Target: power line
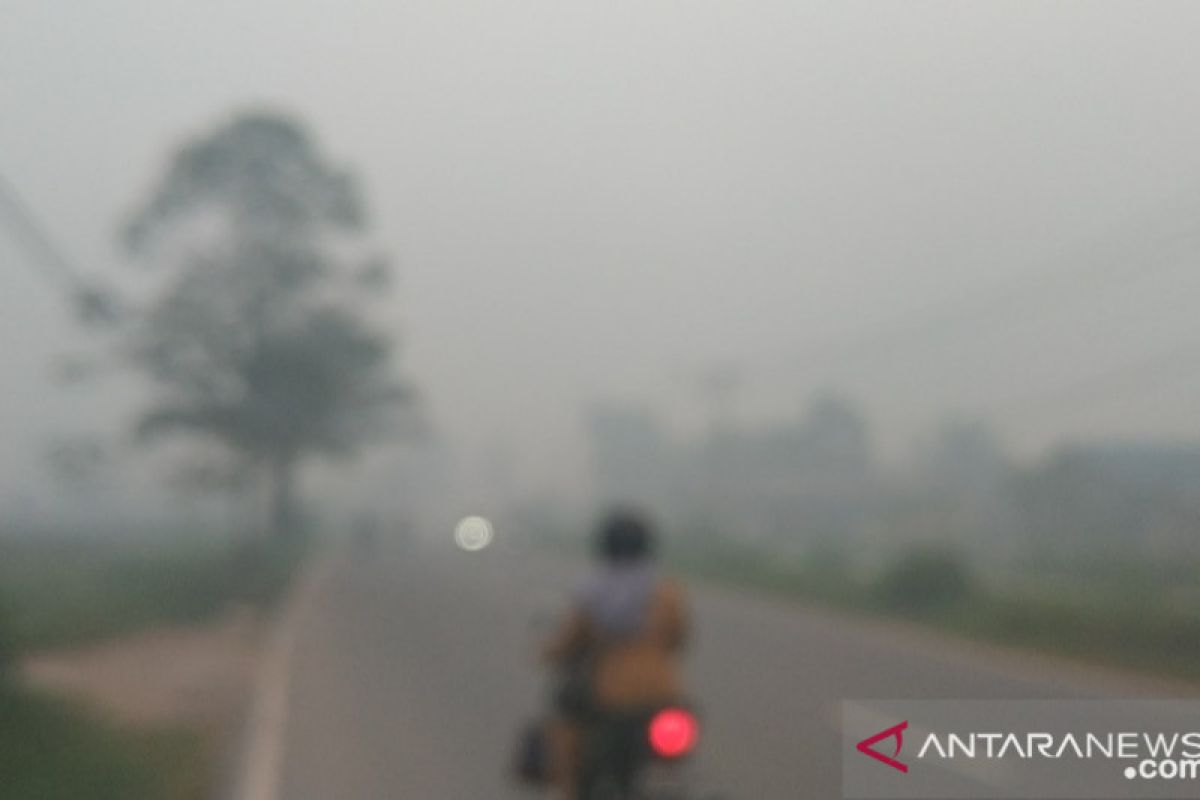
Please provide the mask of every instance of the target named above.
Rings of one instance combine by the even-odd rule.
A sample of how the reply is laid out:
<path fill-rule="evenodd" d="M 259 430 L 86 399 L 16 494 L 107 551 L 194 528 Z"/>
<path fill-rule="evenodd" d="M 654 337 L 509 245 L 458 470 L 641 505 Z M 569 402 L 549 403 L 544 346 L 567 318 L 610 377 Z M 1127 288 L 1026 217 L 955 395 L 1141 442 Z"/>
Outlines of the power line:
<path fill-rule="evenodd" d="M 0 215 L 9 222 L 10 229 L 31 256 L 30 263 L 61 290 L 68 292 L 69 301 L 80 320 L 87 324 L 112 326 L 119 322 L 122 315 L 121 304 L 110 290 L 84 278 L 82 274 L 70 261 L 48 232 L 39 222 L 28 204 L 23 200 L 13 184 L 0 173 Z"/>
<path fill-rule="evenodd" d="M 80 274 L 71 264 L 37 220 L 29 207 L 20 196 L 13 185 L 0 173 L 0 205 L 13 233 L 33 258 L 30 263 L 46 271 L 48 277 L 57 284 L 77 288 L 83 284 Z"/>

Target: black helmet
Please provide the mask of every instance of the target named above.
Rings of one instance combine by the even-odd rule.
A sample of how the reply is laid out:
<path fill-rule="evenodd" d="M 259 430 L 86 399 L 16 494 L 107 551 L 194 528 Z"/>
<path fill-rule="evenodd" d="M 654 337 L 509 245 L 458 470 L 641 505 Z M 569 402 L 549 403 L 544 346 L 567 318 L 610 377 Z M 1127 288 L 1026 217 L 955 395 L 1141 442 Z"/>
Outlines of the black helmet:
<path fill-rule="evenodd" d="M 618 509 L 607 514 L 600 523 L 596 532 L 596 542 L 597 554 L 604 560 L 615 562 L 632 562 L 646 559 L 652 556 L 655 548 L 655 537 L 650 524 L 642 514 L 630 509 Z"/>

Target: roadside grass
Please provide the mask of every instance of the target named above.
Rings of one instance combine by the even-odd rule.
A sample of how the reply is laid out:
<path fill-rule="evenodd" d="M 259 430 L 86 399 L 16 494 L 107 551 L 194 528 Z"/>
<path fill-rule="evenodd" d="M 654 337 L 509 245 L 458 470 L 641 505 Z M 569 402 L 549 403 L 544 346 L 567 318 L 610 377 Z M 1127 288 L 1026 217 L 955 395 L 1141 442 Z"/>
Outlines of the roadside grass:
<path fill-rule="evenodd" d="M 759 545 L 713 539 L 679 546 L 668 553 L 668 565 L 682 575 L 858 614 L 911 621 L 969 638 L 1066 656 L 1089 662 L 1191 680 L 1200 680 L 1200 608 L 1192 610 L 1172 601 L 1168 591 L 1148 591 L 1144 581 L 1111 576 L 1094 582 L 1087 593 L 1052 578 L 1031 579 L 1018 586 L 958 573 L 952 563 L 921 569 L 902 563 L 904 555 L 874 576 L 857 575 L 831 554 L 815 554 L 806 558 L 785 559 Z M 940 584 L 937 591 L 928 591 L 929 582 Z"/>
<path fill-rule="evenodd" d="M 62 700 L 29 690 L 9 687 L 0 689 L 0 795 L 11 800 L 203 800 L 208 789 L 207 750 L 211 747 L 198 732 L 181 731 L 126 732 Z"/>
<path fill-rule="evenodd" d="M 22 686 L 15 672 L 20 654 L 31 650 L 79 645 L 163 625 L 197 623 L 216 617 L 236 603 L 267 607 L 281 595 L 304 553 L 301 542 L 267 547 L 261 544 L 134 542 L 111 544 L 63 538 L 58 540 L 0 539 L 0 797 L 18 800 L 198 800 L 210 796 L 219 744 L 211 731 L 184 729 L 131 729 L 113 724 L 68 701 Z"/>
<path fill-rule="evenodd" d="M 113 545 L 64 539 L 46 541 L 0 540 L 0 598 L 10 639 L 8 647 L 18 651 L 80 644 L 161 625 L 195 623 L 216 616 L 233 604 L 268 605 L 281 593 L 302 553 L 298 545 L 265 546 L 257 543 L 236 545 L 157 543 L 142 542 Z"/>
<path fill-rule="evenodd" d="M 964 605 L 931 619 L 934 624 L 966 636 L 1069 656 L 1111 666 L 1135 669 L 1190 680 L 1200 680 L 1200 617 L 1169 608 L 1159 603 L 1124 605 L 1117 594 L 1102 604 L 1081 604 L 1068 597 L 1057 598 L 1012 596 L 993 591 L 979 594 Z"/>

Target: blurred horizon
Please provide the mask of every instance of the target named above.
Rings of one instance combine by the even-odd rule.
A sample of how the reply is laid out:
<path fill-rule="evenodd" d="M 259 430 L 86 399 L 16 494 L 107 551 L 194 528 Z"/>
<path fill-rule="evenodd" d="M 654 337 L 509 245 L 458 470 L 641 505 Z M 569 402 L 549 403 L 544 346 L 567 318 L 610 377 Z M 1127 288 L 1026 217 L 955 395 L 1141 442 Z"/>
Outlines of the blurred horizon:
<path fill-rule="evenodd" d="M 586 10 L 536 3 L 506 10 L 463 3 L 367 4 L 346 15 L 336 3 L 264 4 L 198 9 L 171 3 L 134 13 L 76 9 L 70 27 L 42 3 L 18 3 L 9 10 L 0 101 L 14 111 L 0 129 L 0 171 L 83 274 L 123 288 L 146 280 L 116 248 L 117 233 L 172 149 L 239 111 L 261 107 L 297 114 L 324 150 L 354 170 L 373 210 L 371 241 L 394 256 L 398 283 L 380 319 L 393 337 L 464 502 L 493 503 L 495 494 L 591 497 L 588 410 L 599 404 L 638 407 L 662 415 L 675 436 L 701 436 L 718 420 L 750 428 L 785 423 L 822 391 L 843 393 L 864 409 L 880 461 L 897 466 L 948 418 L 990 423 L 1005 449 L 1030 462 L 1068 440 L 1200 441 L 1192 413 L 1200 376 L 1186 367 L 1200 345 L 1188 299 L 1200 286 L 1189 261 L 1200 242 L 1199 117 L 1178 101 L 1176 80 L 1197 64 L 1181 18 L 1200 15 L 1190 4 L 1019 6 L 763 4 L 753 10 L 720 3 L 615 4 Z M 99 435 L 118 448 L 143 390 L 126 379 L 59 388 L 55 375 L 96 354 L 56 288 L 6 227 L 0 238 L 8 389 L 0 414 L 8 455 L 0 467 L 8 505 L 39 493 L 48 439 Z M 308 477 L 336 495 L 406 455 L 390 446 L 347 480 L 343 465 Z M 175 24 L 190 27 L 187 43 L 169 35 Z M 134 469 L 131 489 L 148 476 Z"/>

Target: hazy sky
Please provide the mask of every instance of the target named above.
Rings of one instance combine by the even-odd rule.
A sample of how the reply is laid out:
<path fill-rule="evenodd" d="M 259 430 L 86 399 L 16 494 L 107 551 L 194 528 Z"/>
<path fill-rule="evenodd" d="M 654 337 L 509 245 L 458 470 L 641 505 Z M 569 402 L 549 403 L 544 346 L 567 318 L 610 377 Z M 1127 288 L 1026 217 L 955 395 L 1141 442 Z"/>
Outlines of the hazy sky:
<path fill-rule="evenodd" d="M 0 167 L 81 265 L 116 276 L 125 271 L 112 234 L 179 141 L 259 102 L 294 111 L 310 122 L 328 152 L 360 172 L 374 208 L 377 240 L 395 253 L 402 273 L 394 313 L 409 370 L 425 390 L 438 423 L 470 464 L 508 452 L 520 462 L 521 483 L 557 487 L 575 481 L 581 467 L 580 407 L 598 397 L 651 404 L 691 427 L 706 413 L 695 393 L 696 369 L 730 361 L 746 365 L 738 412 L 745 420 L 792 415 L 816 387 L 841 387 L 865 403 L 884 447 L 894 451 L 945 412 L 990 413 L 1017 447 L 1029 449 L 1068 435 L 1200 435 L 1200 327 L 1194 307 L 1200 288 L 1200 105 L 1200 4 L 1142 2 L 880 3 L 774 1 L 408 2 L 111 0 L 104 4 L 0 0 Z M 79 341 L 51 288 L 36 276 L 4 231 L 0 236 L 0 317 L 4 339 L 0 480 L 27 481 L 46 432 L 102 427 L 122 400 L 85 394 L 51 397 L 47 362 Z M 1082 383 L 1110 370 L 1125 370 L 1112 381 Z"/>

